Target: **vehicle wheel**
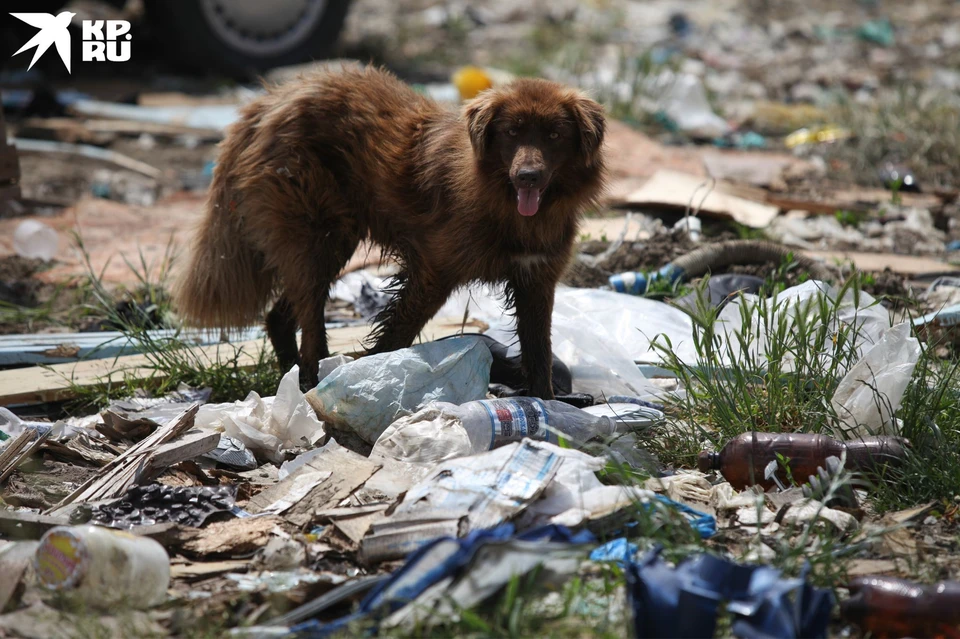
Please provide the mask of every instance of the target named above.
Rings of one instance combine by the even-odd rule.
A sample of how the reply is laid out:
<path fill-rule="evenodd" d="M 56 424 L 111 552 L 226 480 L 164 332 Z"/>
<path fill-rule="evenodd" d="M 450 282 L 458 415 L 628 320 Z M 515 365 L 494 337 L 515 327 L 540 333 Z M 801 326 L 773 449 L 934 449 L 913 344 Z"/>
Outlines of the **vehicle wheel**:
<path fill-rule="evenodd" d="M 146 3 L 147 19 L 160 38 L 177 43 L 169 51 L 182 64 L 191 67 L 213 68 L 234 76 L 247 76 L 266 69 L 323 58 L 332 53 L 346 16 L 350 0 L 191 0 L 150 0 Z"/>

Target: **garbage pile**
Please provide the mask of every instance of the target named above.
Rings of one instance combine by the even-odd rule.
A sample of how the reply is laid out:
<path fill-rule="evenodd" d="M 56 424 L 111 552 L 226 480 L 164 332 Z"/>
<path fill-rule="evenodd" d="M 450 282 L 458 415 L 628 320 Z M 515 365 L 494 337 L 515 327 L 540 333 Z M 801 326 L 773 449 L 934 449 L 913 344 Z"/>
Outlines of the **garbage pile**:
<path fill-rule="evenodd" d="M 48 423 L 25 420 L 1 408 L 0 482 L 8 507 L 0 512 L 0 562 L 5 580 L 0 627 L 19 627 L 72 600 L 106 615 L 137 609 L 149 625 L 176 634 L 190 621 L 158 614 L 175 601 L 213 612 L 251 595 L 258 604 L 232 613 L 247 636 L 324 636 L 358 627 L 397 632 L 447 627 L 521 579 L 554 589 L 617 561 L 627 578 L 620 591 L 638 636 L 687 636 L 713 633 L 722 609 L 732 616 L 736 636 L 826 636 L 837 604 L 830 590 L 813 585 L 809 566 L 792 575 L 770 565 L 785 540 L 875 539 L 862 509 L 866 483 L 881 481 L 905 463 L 911 443 L 898 435 L 897 411 L 920 351 L 910 322 L 891 325 L 888 313 L 864 292 L 857 296 L 814 280 L 765 299 L 748 293 L 720 300 L 717 338 L 733 353 L 761 356 L 776 345 L 741 343 L 735 318 L 769 312 L 792 322 L 809 321 L 810 304 L 825 299 L 837 302 L 840 322 L 856 327 L 855 360 L 842 374 L 832 398 L 839 420 L 836 434 L 743 432 L 718 449 L 703 448 L 693 469 L 663 465 L 645 445 L 675 426 L 668 418 L 681 397 L 697 390 L 666 376 L 660 340 L 668 339 L 675 357 L 700 366 L 692 318 L 670 304 L 613 290 L 559 289 L 554 314 L 555 400 L 526 396 L 511 333 L 513 318 L 504 313 L 495 291 L 477 287 L 452 298 L 440 315 L 462 318 L 456 334 L 389 353 L 355 358 L 339 355 L 321 362 L 319 385 L 302 393 L 296 366 L 284 375 L 274 396 L 251 395 L 233 403 L 208 403 L 209 393 L 184 390 L 162 397 L 119 401 L 93 416 Z M 875 632 L 884 598 L 913 597 L 902 609 L 903 632 L 939 628 L 953 619 L 924 593 L 874 577 L 852 581 L 842 618 Z M 36 463 L 49 470 L 75 466 L 82 474 L 31 502 L 15 495 Z M 662 560 L 663 543 L 680 539 L 691 546 L 674 566 Z M 487 325 L 483 334 L 463 334 L 464 316 Z M 743 552 L 733 554 L 709 543 L 719 533 Z M 878 389 L 886 403 L 878 406 L 870 389 Z"/>
<path fill-rule="evenodd" d="M 531 397 L 503 289 L 477 285 L 455 292 L 410 348 L 369 356 L 362 349 L 372 318 L 389 303 L 393 259 L 364 243 L 331 290 L 326 312 L 330 351 L 314 388 L 300 388 L 298 367 L 276 372 L 259 327 L 232 334 L 181 329 L 159 277 L 196 216 L 216 165 L 216 144 L 261 86 L 207 87 L 200 96 L 168 77 L 117 98 L 60 90 L 3 90 L 11 144 L 0 144 L 0 196 L 15 185 L 23 195 L 0 205 L 0 330 L 0 388 L 0 636 L 73 636 L 94 618 L 98 635 L 316 637 L 370 634 L 561 636 L 570 629 L 636 637 L 958 636 L 958 578 L 957 348 L 960 343 L 960 227 L 954 146 L 960 5 L 938 0 L 906 9 L 865 1 L 839 11 L 829 3 L 565 2 L 520 6 L 502 1 L 426 3 L 355 1 L 346 51 L 386 41 L 383 58 L 420 92 L 452 108 L 519 75 L 543 75 L 587 90 L 607 107 L 606 160 L 611 179 L 599 211 L 584 218 L 574 258 L 552 307 L 553 399 Z M 167 384 L 156 348 L 188 354 L 176 364 L 218 365 L 221 376 L 253 382 L 237 393 Z M 104 317 L 77 319 L 61 307 L 88 307 L 88 291 L 111 308 Z M 477 65 L 454 66 L 440 45 L 453 39 Z M 97 410 L 64 403 L 95 392 L 111 399 Z M 310 66 L 271 70 L 268 81 L 293 78 Z M 140 253 L 143 274 L 125 267 Z M 54 116 L 35 113 L 48 100 Z"/>

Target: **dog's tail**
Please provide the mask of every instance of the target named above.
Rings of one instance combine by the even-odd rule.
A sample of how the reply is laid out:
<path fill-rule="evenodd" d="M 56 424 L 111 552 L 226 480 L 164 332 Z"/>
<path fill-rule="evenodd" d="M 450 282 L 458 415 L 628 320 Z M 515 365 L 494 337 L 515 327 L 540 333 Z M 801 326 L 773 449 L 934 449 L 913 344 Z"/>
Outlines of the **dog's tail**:
<path fill-rule="evenodd" d="M 235 209 L 237 205 L 230 197 L 227 182 L 228 167 L 220 166 L 216 169 L 204 218 L 195 235 L 188 260 L 181 271 L 174 289 L 174 301 L 179 314 L 188 323 L 200 327 L 239 328 L 248 326 L 256 322 L 273 292 L 274 279 L 272 271 L 266 268 L 263 255 L 249 243 L 240 226 L 240 218 Z"/>

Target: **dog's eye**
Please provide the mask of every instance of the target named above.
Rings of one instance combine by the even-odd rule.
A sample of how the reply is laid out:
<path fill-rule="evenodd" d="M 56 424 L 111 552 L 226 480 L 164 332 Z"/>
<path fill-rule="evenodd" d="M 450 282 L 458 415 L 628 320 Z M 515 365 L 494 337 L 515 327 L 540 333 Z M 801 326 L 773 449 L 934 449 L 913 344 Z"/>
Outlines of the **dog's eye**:
<path fill-rule="evenodd" d="M 517 134 L 517 130 L 515 129 L 510 129 L 509 128 L 508 133 L 511 137 L 515 137 Z"/>
<path fill-rule="evenodd" d="M 558 132 L 551 132 L 549 136 L 550 139 L 555 140 L 559 138 L 560 136 Z"/>

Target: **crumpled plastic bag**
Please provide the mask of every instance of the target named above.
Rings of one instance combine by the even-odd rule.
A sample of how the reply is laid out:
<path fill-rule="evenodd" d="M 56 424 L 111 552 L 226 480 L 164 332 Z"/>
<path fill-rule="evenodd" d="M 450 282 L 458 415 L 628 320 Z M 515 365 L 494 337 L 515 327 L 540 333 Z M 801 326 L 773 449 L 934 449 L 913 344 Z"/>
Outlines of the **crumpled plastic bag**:
<path fill-rule="evenodd" d="M 305 396 L 322 419 L 343 428 L 349 428 L 370 444 L 374 444 L 386 428 L 400 417 L 410 414 L 426 403 L 433 401 L 444 401 L 457 404 L 484 398 L 489 382 L 492 357 L 486 345 L 478 338 L 465 337 L 421 344 L 392 352 L 368 356 L 339 366 Z"/>
<path fill-rule="evenodd" d="M 734 299 L 720 311 L 717 322 L 717 332 L 728 346 L 720 351 L 728 365 L 751 361 L 757 361 L 766 357 L 771 339 L 776 339 L 776 331 L 770 329 L 785 320 L 788 333 L 802 321 L 811 324 L 822 319 L 818 306 L 818 299 L 823 297 L 836 301 L 838 292 L 836 288 L 824 282 L 810 280 L 767 298 L 746 294 Z M 863 353 L 878 342 L 889 326 L 888 312 L 868 294 L 861 292 L 856 297 L 849 289 L 839 301 L 836 322 L 853 327 L 851 335 L 856 337 L 855 347 L 859 355 Z M 746 353 L 742 347 L 739 335 L 743 330 L 742 307 L 746 307 L 752 325 Z M 784 372 L 793 371 L 794 355 L 787 351 L 782 358 L 782 368 Z M 839 329 L 839 325 L 831 328 L 835 331 Z M 830 353 L 823 353 L 823 357 L 829 357 Z"/>
<path fill-rule="evenodd" d="M 275 463 L 283 462 L 282 450 L 313 446 L 325 435 L 323 424 L 305 399 L 299 387 L 299 366 L 294 366 L 281 380 L 275 397 L 261 397 L 252 390 L 244 400 L 225 404 L 209 404 L 201 407 L 195 419 L 196 427 L 218 430 L 242 442 L 248 449 Z"/>
<path fill-rule="evenodd" d="M 444 410 L 444 405 L 433 402 L 425 406 L 415 413 L 400 418 L 388 426 L 377 440 L 371 452 L 371 456 L 382 456 L 413 463 L 438 463 L 447 460 L 474 454 L 469 435 L 458 416 Z"/>
<path fill-rule="evenodd" d="M 887 330 L 876 344 L 847 373 L 838 384 L 831 403 L 841 421 L 839 436 L 899 435 L 893 416 L 900 406 L 903 394 L 911 379 L 921 351 L 919 341 L 911 335 L 911 323 L 905 322 Z"/>
<path fill-rule="evenodd" d="M 790 505 L 781 519 L 784 525 L 808 525 L 823 521 L 832 524 L 838 532 L 843 533 L 859 530 L 859 523 L 853 515 L 843 511 L 827 507 L 820 502 L 812 499 L 803 499 Z"/>

